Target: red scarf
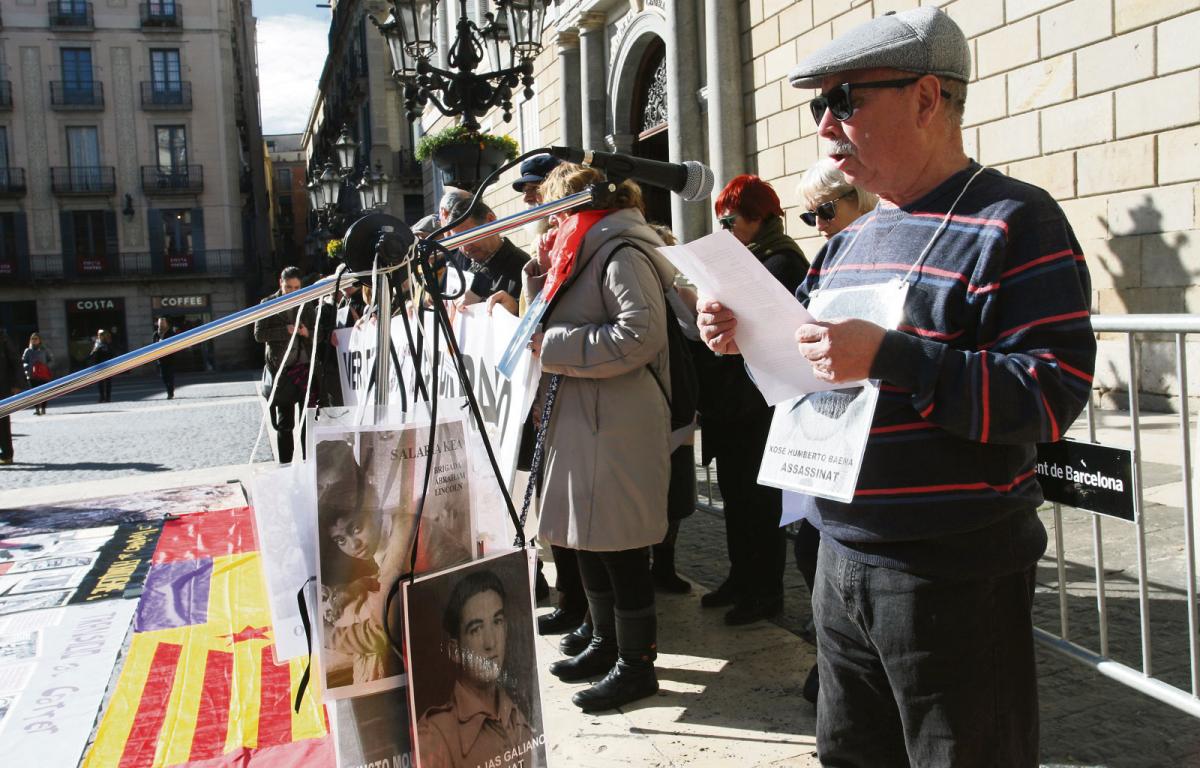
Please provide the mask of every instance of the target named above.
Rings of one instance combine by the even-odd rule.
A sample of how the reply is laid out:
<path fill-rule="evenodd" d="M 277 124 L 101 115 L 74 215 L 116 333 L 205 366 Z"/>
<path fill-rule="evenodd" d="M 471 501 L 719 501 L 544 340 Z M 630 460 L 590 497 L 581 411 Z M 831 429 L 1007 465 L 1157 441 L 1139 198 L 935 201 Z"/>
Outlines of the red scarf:
<path fill-rule="evenodd" d="M 543 295 L 547 300 L 551 299 L 573 271 L 577 254 L 587 233 L 594 225 L 614 211 L 609 210 L 588 210 L 570 215 L 558 228 L 550 254 L 551 265 L 543 291 Z"/>

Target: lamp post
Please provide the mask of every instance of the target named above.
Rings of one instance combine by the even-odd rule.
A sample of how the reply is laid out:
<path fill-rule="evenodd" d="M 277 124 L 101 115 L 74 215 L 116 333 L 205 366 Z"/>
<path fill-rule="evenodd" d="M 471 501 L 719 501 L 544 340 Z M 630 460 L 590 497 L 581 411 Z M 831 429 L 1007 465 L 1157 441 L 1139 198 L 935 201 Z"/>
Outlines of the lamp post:
<path fill-rule="evenodd" d="M 341 217 L 337 211 L 342 190 L 352 179 L 357 162 L 358 144 L 345 125 L 333 145 L 337 161 L 326 160 L 319 174 L 311 175 L 305 187 L 309 198 L 310 209 L 316 213 L 322 226 L 329 228 Z M 365 162 L 358 182 L 354 187 L 359 196 L 362 211 L 382 210 L 387 206 L 390 178 L 382 170 L 382 165 L 377 162 L 374 171 Z"/>
<path fill-rule="evenodd" d="M 446 0 L 459 4 L 455 38 L 446 51 L 449 70 L 434 66 L 429 59 L 438 51 L 434 37 L 439 0 L 389 0 L 392 10 L 384 23 L 371 18 L 387 41 L 392 58 L 393 77 L 404 86 L 406 116 L 412 122 L 430 102 L 445 116 L 461 116 L 464 127 L 476 132 L 479 128 L 478 119 L 497 106 L 502 109 L 504 120 L 512 120 L 512 92 L 519 84 L 524 87 L 523 95 L 526 100 L 533 96 L 533 61 L 541 50 L 541 35 L 545 12 L 551 0 L 492 0 L 496 11 L 484 13 L 485 22 L 482 27 L 467 15 L 467 0 Z M 475 72 L 486 59 L 491 71 Z"/>

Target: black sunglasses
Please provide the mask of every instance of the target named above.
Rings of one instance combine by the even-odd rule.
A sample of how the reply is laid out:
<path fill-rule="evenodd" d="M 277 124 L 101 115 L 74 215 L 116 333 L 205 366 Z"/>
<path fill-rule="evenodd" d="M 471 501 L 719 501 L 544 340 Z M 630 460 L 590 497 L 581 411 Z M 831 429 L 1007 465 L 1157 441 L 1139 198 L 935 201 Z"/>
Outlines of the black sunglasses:
<path fill-rule="evenodd" d="M 887 88 L 900 89 L 920 81 L 921 76 L 895 79 L 855 83 L 842 83 L 814 98 L 810 103 L 810 109 L 816 123 L 820 123 L 827 108 L 837 120 L 842 121 L 849 119 L 856 109 L 852 101 L 852 90 Z M 950 95 L 945 89 L 941 89 L 942 98 L 951 99 Z"/>
<path fill-rule="evenodd" d="M 821 220 L 830 221 L 835 218 L 836 214 L 837 203 L 841 200 L 857 193 L 853 188 L 838 197 L 820 204 L 813 209 L 800 213 L 800 217 L 803 222 L 809 226 L 816 226 L 818 216 Z"/>
<path fill-rule="evenodd" d="M 726 230 L 732 229 L 736 218 L 736 214 L 729 214 L 729 215 L 718 217 L 717 221 L 722 228 Z"/>

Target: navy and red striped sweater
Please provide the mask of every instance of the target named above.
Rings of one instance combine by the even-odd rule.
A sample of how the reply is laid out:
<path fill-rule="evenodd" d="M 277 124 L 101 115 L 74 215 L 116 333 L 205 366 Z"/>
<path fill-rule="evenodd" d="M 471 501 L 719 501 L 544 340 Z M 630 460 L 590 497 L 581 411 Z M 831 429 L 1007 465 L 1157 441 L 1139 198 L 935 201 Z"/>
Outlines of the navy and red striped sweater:
<path fill-rule="evenodd" d="M 1088 401 L 1097 349 L 1089 318 L 1090 282 L 1082 251 L 1059 205 L 1044 191 L 988 168 L 975 178 L 911 283 L 901 327 L 887 333 L 870 372 L 883 385 L 852 504 L 810 497 L 803 500 L 827 541 L 854 559 L 928 576 L 969 578 L 1011 572 L 1034 563 L 1046 547 L 1046 533 L 1034 511 L 1043 499 L 1035 474 L 1035 443 L 1058 440 Z M 881 204 L 824 246 L 796 294 L 803 301 L 814 288 L 829 289 L 889 281 L 907 273 L 978 165 L 973 162 L 918 201 L 900 208 Z M 845 251 L 859 229 L 863 230 L 852 249 Z"/>

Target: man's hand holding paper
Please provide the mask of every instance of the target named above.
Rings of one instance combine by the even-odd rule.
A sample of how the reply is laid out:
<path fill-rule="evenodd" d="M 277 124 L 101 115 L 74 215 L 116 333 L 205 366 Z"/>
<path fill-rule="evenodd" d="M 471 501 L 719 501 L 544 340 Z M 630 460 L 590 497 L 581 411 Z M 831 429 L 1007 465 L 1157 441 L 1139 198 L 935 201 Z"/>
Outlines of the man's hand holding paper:
<path fill-rule="evenodd" d="M 812 365 L 815 377 L 820 381 L 832 383 L 857 382 L 868 378 L 871 366 L 887 331 L 881 327 L 869 321 L 851 318 L 828 321 L 820 321 L 802 325 L 795 331 L 795 338 L 800 352 Z"/>

